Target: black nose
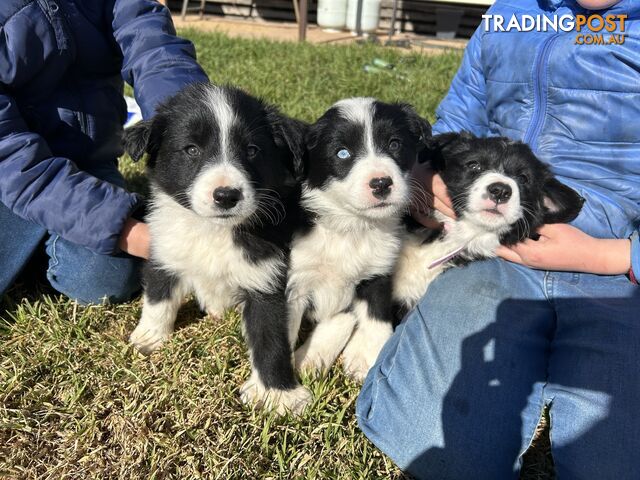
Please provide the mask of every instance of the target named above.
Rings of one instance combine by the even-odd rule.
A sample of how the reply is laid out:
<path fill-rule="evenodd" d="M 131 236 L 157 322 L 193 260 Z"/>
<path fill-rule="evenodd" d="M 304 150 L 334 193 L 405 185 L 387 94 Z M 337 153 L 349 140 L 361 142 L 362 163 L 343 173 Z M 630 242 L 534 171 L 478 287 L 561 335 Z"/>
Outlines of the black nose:
<path fill-rule="evenodd" d="M 373 192 L 374 197 L 380 199 L 384 199 L 389 195 L 391 191 L 391 187 L 393 184 L 393 180 L 389 176 L 383 177 L 374 178 L 370 180 L 369 185 Z"/>
<path fill-rule="evenodd" d="M 234 207 L 243 197 L 242 193 L 239 189 L 228 187 L 219 187 L 214 190 L 213 195 L 214 200 L 216 205 L 224 209 L 229 209 Z"/>
<path fill-rule="evenodd" d="M 505 203 L 511 198 L 512 192 L 512 188 L 507 184 L 498 182 L 488 185 L 487 189 L 490 198 L 498 204 Z"/>

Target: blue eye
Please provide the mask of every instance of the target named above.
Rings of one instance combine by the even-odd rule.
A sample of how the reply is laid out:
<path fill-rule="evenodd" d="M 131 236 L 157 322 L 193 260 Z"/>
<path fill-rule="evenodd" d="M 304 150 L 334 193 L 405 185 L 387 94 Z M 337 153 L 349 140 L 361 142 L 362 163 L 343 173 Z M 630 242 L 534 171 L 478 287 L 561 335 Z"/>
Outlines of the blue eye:
<path fill-rule="evenodd" d="M 350 152 L 347 149 L 343 148 L 338 151 L 337 154 L 336 154 L 339 159 L 345 160 L 350 158 L 351 156 Z"/>

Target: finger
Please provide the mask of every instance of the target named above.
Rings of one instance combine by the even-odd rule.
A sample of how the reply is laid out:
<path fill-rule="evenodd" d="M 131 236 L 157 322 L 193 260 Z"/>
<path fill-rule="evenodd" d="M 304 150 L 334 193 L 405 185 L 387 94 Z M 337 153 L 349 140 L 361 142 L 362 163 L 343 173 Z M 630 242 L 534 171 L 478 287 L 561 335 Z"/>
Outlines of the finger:
<path fill-rule="evenodd" d="M 428 213 L 423 212 L 418 210 L 412 210 L 411 213 L 414 219 L 424 226 L 428 228 L 434 229 L 438 229 L 442 228 L 441 223 Z"/>
<path fill-rule="evenodd" d="M 433 206 L 434 208 L 450 218 L 456 218 L 456 216 L 455 211 L 451 208 L 438 197 L 434 195 Z"/>
<path fill-rule="evenodd" d="M 496 250 L 496 254 L 500 257 L 511 262 L 520 264 L 524 263 L 520 255 L 511 248 L 503 246 L 499 246 Z"/>
<path fill-rule="evenodd" d="M 453 204 L 448 194 L 448 190 L 444 182 L 439 174 L 432 175 L 431 184 L 431 189 L 435 197 L 439 199 L 451 211 L 453 211 Z"/>

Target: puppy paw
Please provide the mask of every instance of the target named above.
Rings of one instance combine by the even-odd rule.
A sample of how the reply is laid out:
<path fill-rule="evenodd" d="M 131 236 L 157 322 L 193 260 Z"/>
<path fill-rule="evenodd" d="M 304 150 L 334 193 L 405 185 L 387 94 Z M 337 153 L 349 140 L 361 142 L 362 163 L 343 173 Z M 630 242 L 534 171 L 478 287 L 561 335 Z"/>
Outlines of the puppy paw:
<path fill-rule="evenodd" d="M 365 357 L 364 355 L 359 354 L 349 355 L 346 351 L 343 355 L 343 364 L 344 372 L 355 381 L 359 382 L 363 382 L 369 370 L 375 361 Z"/>
<path fill-rule="evenodd" d="M 330 368 L 332 363 L 327 364 L 323 356 L 317 353 L 311 353 L 300 348 L 294 352 L 294 357 L 295 367 L 297 371 L 315 375 L 318 374 L 325 374 Z"/>
<path fill-rule="evenodd" d="M 361 331 L 356 334 L 346 346 L 342 355 L 342 362 L 345 373 L 353 379 L 359 382 L 364 381 L 366 375 L 377 359 L 379 353 L 390 335 L 390 333 L 376 336 L 363 335 Z"/>
<path fill-rule="evenodd" d="M 261 381 L 253 376 L 241 387 L 240 392 L 241 399 L 245 404 L 254 405 L 259 408 L 272 410 L 279 415 L 284 415 L 288 413 L 299 415 L 312 400 L 312 393 L 305 387 L 300 385 L 290 390 L 285 390 L 266 388 Z"/>
<path fill-rule="evenodd" d="M 146 355 L 148 355 L 159 348 L 170 336 L 172 332 L 169 331 L 152 328 L 142 325 L 138 325 L 129 338 L 130 343 L 134 345 L 137 350 Z"/>

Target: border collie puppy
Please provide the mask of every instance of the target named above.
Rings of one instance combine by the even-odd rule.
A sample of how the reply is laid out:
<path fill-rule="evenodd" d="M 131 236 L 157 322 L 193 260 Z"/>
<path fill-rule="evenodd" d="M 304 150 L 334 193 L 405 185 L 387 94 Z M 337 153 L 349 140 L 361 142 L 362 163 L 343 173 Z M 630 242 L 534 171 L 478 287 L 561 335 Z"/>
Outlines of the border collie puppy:
<path fill-rule="evenodd" d="M 457 219 L 451 219 L 434 210 L 433 214 L 443 225 L 442 231 L 435 231 L 420 226 L 414 221 L 403 247 L 394 276 L 394 300 L 400 307 L 400 315 L 415 306 L 435 277 L 447 268 L 474 260 L 495 257 L 495 249 L 500 245 L 513 245 L 527 238 L 537 238 L 536 229 L 546 223 L 566 223 L 577 217 L 584 201 L 580 195 L 554 178 L 549 168 L 537 158 L 526 144 L 502 137 L 478 138 L 467 132 L 448 133 L 433 137 L 419 161 L 431 160 L 433 168 L 440 174 L 447 188 Z"/>
<path fill-rule="evenodd" d="M 252 374 L 241 390 L 242 400 L 266 405 L 280 412 L 301 410 L 311 399 L 310 392 L 299 384 L 295 376 L 288 336 L 287 308 L 285 299 L 287 252 L 295 222 L 291 214 L 297 210 L 305 125 L 281 115 L 272 107 L 236 88 L 197 84 L 188 87 L 160 106 L 155 117 L 130 128 L 125 132 L 125 147 L 135 161 L 148 152 L 148 172 L 151 184 L 150 210 L 147 219 L 151 236 L 151 256 L 144 271 L 144 302 L 141 320 L 129 339 L 142 352 L 149 353 L 159 347 L 172 334 L 179 307 L 188 294 L 194 294 L 203 309 L 213 316 L 219 316 L 230 307 L 243 304 L 243 325 L 252 364 Z"/>
<path fill-rule="evenodd" d="M 309 130 L 307 138 L 306 175 L 302 189 L 302 205 L 307 222 L 295 235 L 292 246 L 287 291 L 290 306 L 291 338 L 294 343 L 303 317 L 316 324 L 308 339 L 295 353 L 296 366 L 301 369 L 328 369 L 342 352 L 346 372 L 357 379 L 362 379 L 376 359 L 379 351 L 392 332 L 391 274 L 400 250 L 402 234 L 401 219 L 407 211 L 410 200 L 409 172 L 432 129 L 409 105 L 383 103 L 371 98 L 352 98 L 336 102 Z"/>

